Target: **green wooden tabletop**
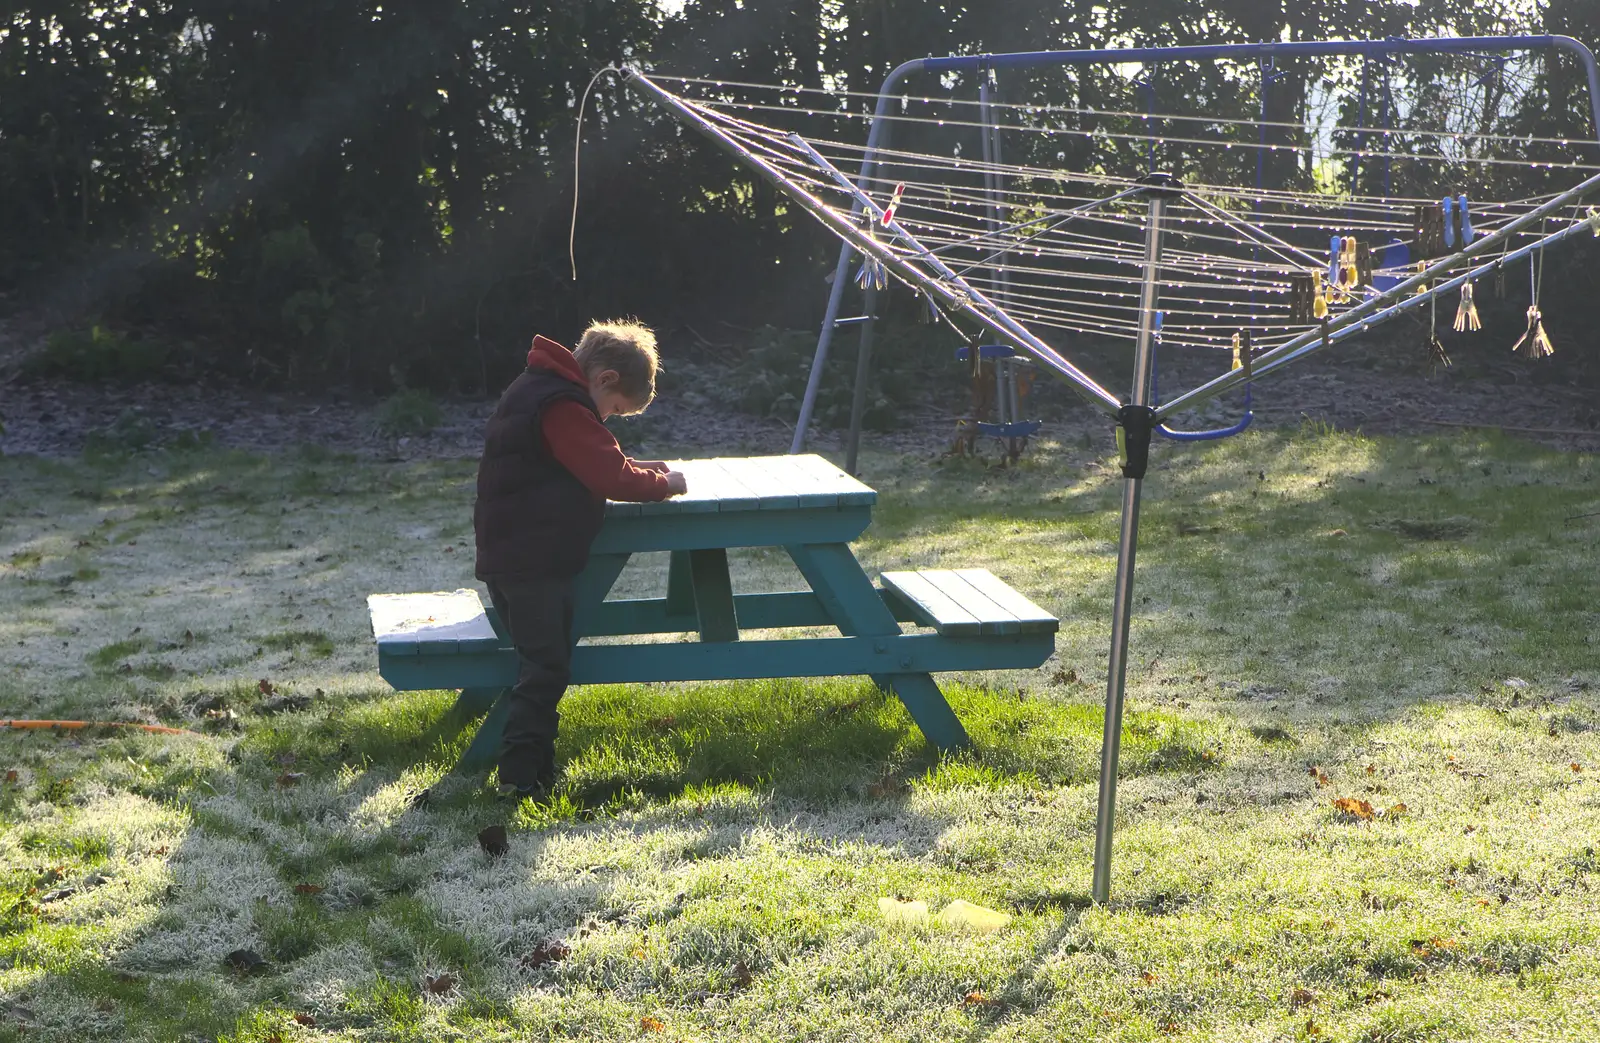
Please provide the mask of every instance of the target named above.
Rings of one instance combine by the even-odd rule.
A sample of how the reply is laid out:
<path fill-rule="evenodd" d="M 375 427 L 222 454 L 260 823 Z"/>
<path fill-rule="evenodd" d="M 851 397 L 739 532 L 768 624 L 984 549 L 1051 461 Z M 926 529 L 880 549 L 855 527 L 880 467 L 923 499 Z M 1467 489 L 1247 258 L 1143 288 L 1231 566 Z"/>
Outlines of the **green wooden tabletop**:
<path fill-rule="evenodd" d="M 689 492 L 668 500 L 650 503 L 607 502 L 606 517 L 652 516 L 804 509 L 835 510 L 844 507 L 872 506 L 878 498 L 875 491 L 818 455 L 804 455 L 707 459 L 670 462 L 670 466 L 685 473 Z"/>

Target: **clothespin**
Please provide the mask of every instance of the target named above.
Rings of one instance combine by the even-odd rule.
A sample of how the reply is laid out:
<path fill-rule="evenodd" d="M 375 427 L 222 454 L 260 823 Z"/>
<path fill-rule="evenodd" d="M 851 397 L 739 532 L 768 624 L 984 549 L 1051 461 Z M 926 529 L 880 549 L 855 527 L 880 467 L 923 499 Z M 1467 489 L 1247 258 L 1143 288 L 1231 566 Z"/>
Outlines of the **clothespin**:
<path fill-rule="evenodd" d="M 1530 305 L 1527 311 L 1528 328 L 1513 347 L 1513 352 L 1531 359 L 1543 358 L 1553 354 L 1553 346 L 1546 333 L 1542 324 L 1542 315 L 1537 305 Z"/>
<path fill-rule="evenodd" d="M 1457 332 L 1476 331 L 1481 330 L 1481 322 L 1475 305 L 1473 285 L 1470 281 L 1462 285 L 1460 293 L 1460 301 L 1453 327 Z"/>
<path fill-rule="evenodd" d="M 1357 285 L 1368 286 L 1372 285 L 1373 271 L 1373 263 L 1370 247 L 1364 243 L 1358 243 L 1356 250 L 1356 279 Z"/>
<path fill-rule="evenodd" d="M 1323 285 L 1322 272 L 1313 272 L 1313 299 L 1311 313 L 1313 318 L 1325 321 L 1329 311 L 1327 299 Z"/>
<path fill-rule="evenodd" d="M 1587 214 L 1585 221 L 1589 226 L 1592 232 L 1595 236 L 1600 237 L 1600 210 L 1592 207 L 1587 209 Z"/>
<path fill-rule="evenodd" d="M 1239 370 L 1242 366 L 1241 356 L 1242 344 L 1241 334 L 1236 331 L 1232 336 L 1231 344 L 1232 354 L 1232 361 L 1231 370 Z"/>
<path fill-rule="evenodd" d="M 1327 282 L 1330 287 L 1337 288 L 1340 284 L 1340 271 L 1343 254 L 1343 237 L 1335 235 L 1330 238 L 1330 258 L 1327 276 Z"/>
<path fill-rule="evenodd" d="M 1454 200 L 1447 195 L 1441 201 L 1442 231 L 1443 243 L 1446 249 L 1453 249 L 1455 244 L 1455 232 L 1453 216 Z"/>
<path fill-rule="evenodd" d="M 1252 362 L 1253 350 L 1251 342 L 1251 330 L 1247 327 L 1242 334 L 1242 342 L 1240 354 L 1240 358 L 1245 379 L 1248 381 L 1252 375 Z"/>
<path fill-rule="evenodd" d="M 894 219 L 895 212 L 900 202 L 906 187 L 906 183 L 898 183 L 895 188 L 889 204 L 884 210 L 880 223 L 886 228 Z"/>
<path fill-rule="evenodd" d="M 1463 248 L 1469 245 L 1474 237 L 1474 232 L 1471 221 L 1469 210 L 1468 198 L 1464 193 L 1457 196 L 1457 211 L 1460 235 L 1459 240 Z"/>
<path fill-rule="evenodd" d="M 870 286 L 875 289 L 882 290 L 886 288 L 888 283 L 887 270 L 883 262 L 872 255 L 863 255 L 862 263 L 857 273 L 855 281 L 860 288 L 864 290 Z"/>
<path fill-rule="evenodd" d="M 1343 238 L 1339 262 L 1340 287 L 1344 289 L 1353 289 L 1360 283 L 1357 268 L 1357 255 L 1358 243 L 1354 236 Z"/>

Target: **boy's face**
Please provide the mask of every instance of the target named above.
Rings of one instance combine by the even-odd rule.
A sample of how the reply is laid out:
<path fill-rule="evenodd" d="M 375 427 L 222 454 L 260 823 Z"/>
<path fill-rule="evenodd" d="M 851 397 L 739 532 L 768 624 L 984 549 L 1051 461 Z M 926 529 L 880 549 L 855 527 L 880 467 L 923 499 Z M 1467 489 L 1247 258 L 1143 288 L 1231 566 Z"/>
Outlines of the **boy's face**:
<path fill-rule="evenodd" d="M 641 412 L 646 405 L 621 393 L 617 388 L 620 379 L 616 370 L 604 370 L 591 376 L 589 382 L 590 394 L 597 408 L 600 417 L 603 421 L 613 415 L 629 415 Z"/>

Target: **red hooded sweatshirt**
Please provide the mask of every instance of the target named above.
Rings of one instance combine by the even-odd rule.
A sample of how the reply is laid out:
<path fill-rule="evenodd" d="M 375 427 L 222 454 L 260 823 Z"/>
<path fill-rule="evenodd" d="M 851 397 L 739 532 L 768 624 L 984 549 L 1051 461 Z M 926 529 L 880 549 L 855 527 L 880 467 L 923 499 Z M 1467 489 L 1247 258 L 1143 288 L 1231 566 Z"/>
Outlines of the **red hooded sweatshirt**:
<path fill-rule="evenodd" d="M 622 451 L 616 439 L 587 407 L 576 401 L 564 400 L 550 404 L 543 412 L 541 432 L 553 457 L 593 493 L 610 500 L 639 502 L 665 500 L 671 495 L 665 474 L 640 467 Z M 527 359 L 528 367 L 549 370 L 587 389 L 589 379 L 568 348 L 543 336 L 536 336 Z"/>

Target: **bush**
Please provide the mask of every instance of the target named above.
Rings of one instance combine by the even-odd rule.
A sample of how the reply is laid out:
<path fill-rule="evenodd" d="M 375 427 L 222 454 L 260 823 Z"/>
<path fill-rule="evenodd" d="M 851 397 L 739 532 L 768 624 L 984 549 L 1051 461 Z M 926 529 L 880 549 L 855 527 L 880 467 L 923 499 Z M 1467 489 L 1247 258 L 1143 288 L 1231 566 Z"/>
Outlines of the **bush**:
<path fill-rule="evenodd" d="M 441 408 L 426 392 L 415 389 L 406 389 L 399 392 L 382 402 L 375 411 L 375 427 L 380 434 L 386 437 L 424 436 L 432 432 L 443 420 Z"/>
<path fill-rule="evenodd" d="M 84 382 L 151 379 L 164 373 L 173 354 L 170 344 L 154 339 L 136 339 L 97 324 L 85 330 L 62 330 L 51 333 L 41 349 L 23 361 L 22 371 L 27 376 L 61 378 Z"/>
<path fill-rule="evenodd" d="M 754 415 L 774 417 L 792 423 L 797 421 L 817 343 L 817 331 L 762 327 L 752 332 L 742 352 L 729 363 L 705 361 L 673 365 L 664 370 L 666 387 L 692 406 L 715 404 Z M 947 327 L 882 323 L 876 332 L 863 423 L 870 430 L 889 430 L 898 426 L 905 408 L 923 401 L 946 378 L 954 388 L 960 376 L 950 363 L 957 341 Z M 823 428 L 848 426 L 856 371 L 858 328 L 846 327 L 836 333 L 814 408 L 813 423 Z"/>
<path fill-rule="evenodd" d="M 212 432 L 188 429 L 166 430 L 135 407 L 122 411 L 110 425 L 89 432 L 85 440 L 84 453 L 90 457 L 115 456 L 147 450 L 168 449 L 179 451 L 190 451 L 208 447 L 212 441 Z"/>

